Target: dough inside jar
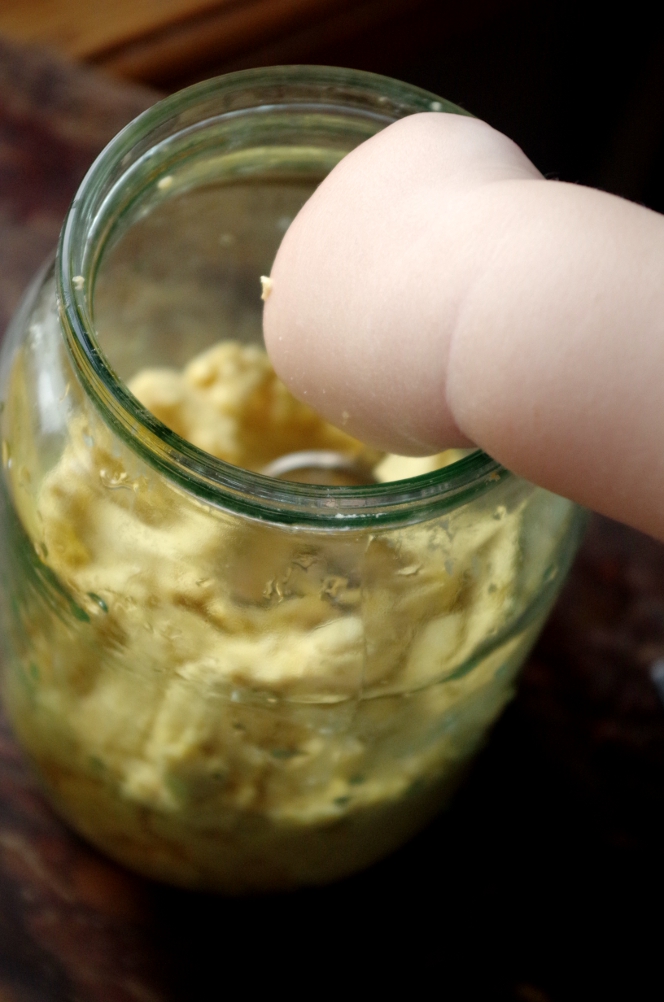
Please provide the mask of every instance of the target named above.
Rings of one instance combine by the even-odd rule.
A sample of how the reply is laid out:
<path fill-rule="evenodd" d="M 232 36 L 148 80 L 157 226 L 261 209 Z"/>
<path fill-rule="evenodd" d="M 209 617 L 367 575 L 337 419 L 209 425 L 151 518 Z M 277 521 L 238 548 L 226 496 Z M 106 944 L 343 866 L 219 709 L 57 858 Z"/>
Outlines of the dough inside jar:
<path fill-rule="evenodd" d="M 307 405 L 295 399 L 275 373 L 264 349 L 230 340 L 221 342 L 194 358 L 184 369 L 156 368 L 142 370 L 129 383 L 129 387 L 142 404 L 172 430 L 206 452 L 229 463 L 260 473 L 270 462 L 288 454 L 308 450 L 329 450 L 341 453 L 372 469 L 377 482 L 404 479 L 433 471 L 454 461 L 464 455 L 463 450 L 451 450 L 429 457 L 388 456 L 363 444 L 327 422 Z"/>
<path fill-rule="evenodd" d="M 14 725 L 48 782 L 57 805 L 79 830 L 111 855 L 145 874 L 184 885 L 237 892 L 324 882 L 366 865 L 398 844 L 431 813 L 511 694 L 512 679 L 532 634 L 530 627 L 485 650 L 511 614 L 518 555 L 520 506 L 467 513 L 383 532 L 319 533 L 244 519 L 207 507 L 158 477 L 88 408 L 71 417 L 65 449 L 40 486 L 34 514 L 22 513 L 23 524 L 36 526 L 34 546 L 75 616 L 44 611 L 27 620 L 29 656 L 22 674 L 9 680 L 8 699 Z M 220 459 L 256 471 L 284 453 L 307 449 L 337 449 L 372 466 L 377 480 L 393 480 L 426 472 L 458 458 L 459 452 L 418 459 L 382 455 L 333 427 L 286 391 L 262 350 L 226 340 L 191 360 L 183 370 L 151 369 L 138 372 L 128 385 L 139 400 L 173 431 Z"/>

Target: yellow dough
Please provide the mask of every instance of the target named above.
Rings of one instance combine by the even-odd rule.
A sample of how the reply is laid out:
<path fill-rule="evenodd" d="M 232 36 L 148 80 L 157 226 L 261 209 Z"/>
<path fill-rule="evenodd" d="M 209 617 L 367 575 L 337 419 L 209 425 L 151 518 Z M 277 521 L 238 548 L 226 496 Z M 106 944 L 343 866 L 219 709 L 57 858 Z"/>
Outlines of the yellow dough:
<path fill-rule="evenodd" d="M 510 620 L 519 550 L 520 502 L 510 511 L 492 508 L 392 530 L 325 533 L 263 523 L 207 507 L 143 468 L 90 409 L 71 418 L 65 450 L 42 481 L 31 512 L 17 484 L 13 490 L 24 527 L 34 527 L 36 552 L 64 595 L 26 621 L 25 658 L 5 685 L 12 720 L 61 809 L 78 829 L 116 858 L 158 879 L 234 892 L 323 882 L 363 866 L 400 842 L 446 797 L 485 731 L 511 694 L 513 677 L 534 627 L 484 650 Z M 313 448 L 343 450 L 372 465 L 381 481 L 416 475 L 456 459 L 456 454 L 420 460 L 381 456 L 330 425 L 292 397 L 276 377 L 263 350 L 228 341 L 195 358 L 183 371 L 151 370 L 138 373 L 129 386 L 142 403 L 174 431 L 224 461 L 256 471 L 283 453 Z"/>

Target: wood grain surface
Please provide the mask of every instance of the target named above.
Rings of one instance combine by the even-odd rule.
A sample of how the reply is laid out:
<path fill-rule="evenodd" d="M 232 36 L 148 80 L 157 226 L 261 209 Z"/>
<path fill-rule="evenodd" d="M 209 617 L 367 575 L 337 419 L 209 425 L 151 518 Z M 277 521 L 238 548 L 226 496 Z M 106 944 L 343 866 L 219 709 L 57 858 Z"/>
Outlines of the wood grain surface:
<path fill-rule="evenodd" d="M 233 6 L 238 0 L 4 0 L 0 6 L 0 34 L 15 41 L 53 47 L 64 55 L 81 61 L 101 51 L 122 45 L 137 38 L 204 13 L 210 10 Z"/>
<path fill-rule="evenodd" d="M 524 1002 L 644 996 L 634 989 L 648 956 L 641 933 L 662 892 L 660 848 L 664 834 L 664 708 L 651 674 L 664 652 L 664 546 L 598 517 L 593 523 L 567 587 L 526 670 L 518 698 L 503 718 L 453 808 L 391 859 L 331 888 L 263 899 L 232 901 L 153 886 L 115 867 L 69 832 L 48 808 L 6 725 L 0 726 L 0 1002 L 177 1002 L 268 991 L 384 991 L 404 982 L 412 992 L 436 986 L 446 998 L 512 999 Z M 153 92 L 123 86 L 34 50 L 0 44 L 0 321 L 4 325 L 30 276 L 53 247 L 66 207 L 91 160 L 121 126 L 155 99 Z M 630 962 L 626 994 L 620 994 L 621 960 L 639 936 L 638 966 Z"/>
<path fill-rule="evenodd" d="M 398 51 L 402 55 L 411 48 L 431 47 L 490 20 L 514 7 L 518 0 L 467 0 L 462 5 L 451 0 L 4 0 L 0 5 L 0 35 L 12 41 L 39 43 L 63 55 L 96 64 L 114 75 L 172 90 L 201 78 L 234 69 L 271 64 L 318 62 L 362 67 L 384 72 Z"/>

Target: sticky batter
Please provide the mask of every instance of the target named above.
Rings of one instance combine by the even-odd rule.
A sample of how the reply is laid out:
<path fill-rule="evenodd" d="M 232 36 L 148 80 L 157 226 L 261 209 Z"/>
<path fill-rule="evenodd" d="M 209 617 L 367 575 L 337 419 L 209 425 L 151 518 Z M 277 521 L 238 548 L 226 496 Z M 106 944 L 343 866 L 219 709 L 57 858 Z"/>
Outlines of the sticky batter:
<path fill-rule="evenodd" d="M 52 598 L 25 617 L 26 657 L 7 682 L 7 698 L 14 725 L 48 783 L 57 805 L 79 830 L 111 855 L 146 874 L 184 885 L 238 892 L 324 882 L 364 866 L 399 843 L 448 796 L 484 733 L 511 694 L 513 676 L 533 628 L 482 654 L 482 646 L 509 619 L 519 550 L 519 508 L 468 515 L 383 532 L 319 533 L 268 525 L 208 508 L 142 468 L 91 410 L 72 417 L 65 449 L 40 486 L 35 513 L 22 512 L 20 484 L 14 490 L 24 525 L 36 525 L 39 573 L 54 581 Z M 260 349 L 225 341 L 190 362 L 183 371 L 151 370 L 137 374 L 129 388 L 167 426 L 214 456 L 255 471 L 285 452 L 316 448 L 344 450 L 372 464 L 383 481 L 425 472 L 455 456 L 416 460 L 381 456 L 332 427 L 288 393 Z"/>

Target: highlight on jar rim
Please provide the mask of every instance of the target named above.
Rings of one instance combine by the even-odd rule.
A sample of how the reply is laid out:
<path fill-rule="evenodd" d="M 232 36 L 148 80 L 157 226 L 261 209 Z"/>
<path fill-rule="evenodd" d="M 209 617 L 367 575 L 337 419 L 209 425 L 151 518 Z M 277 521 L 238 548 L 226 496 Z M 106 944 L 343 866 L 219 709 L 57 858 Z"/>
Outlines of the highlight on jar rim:
<path fill-rule="evenodd" d="M 582 532 L 583 516 L 573 504 L 517 478 L 479 450 L 412 459 L 378 453 L 295 400 L 276 376 L 262 345 L 260 288 L 288 224 L 324 176 L 353 148 L 398 118 L 428 109 L 464 113 L 431 93 L 373 74 L 322 67 L 276 67 L 230 74 L 171 95 L 134 121 L 103 152 L 84 179 L 63 227 L 57 258 L 35 280 L 12 324 L 2 359 L 2 453 L 4 633 L 9 652 L 2 682 L 4 702 L 17 735 L 55 807 L 77 831 L 122 864 L 160 881 L 236 894 L 322 884 L 359 870 L 392 851 L 446 804 L 512 693 L 518 672 L 562 584 Z"/>

